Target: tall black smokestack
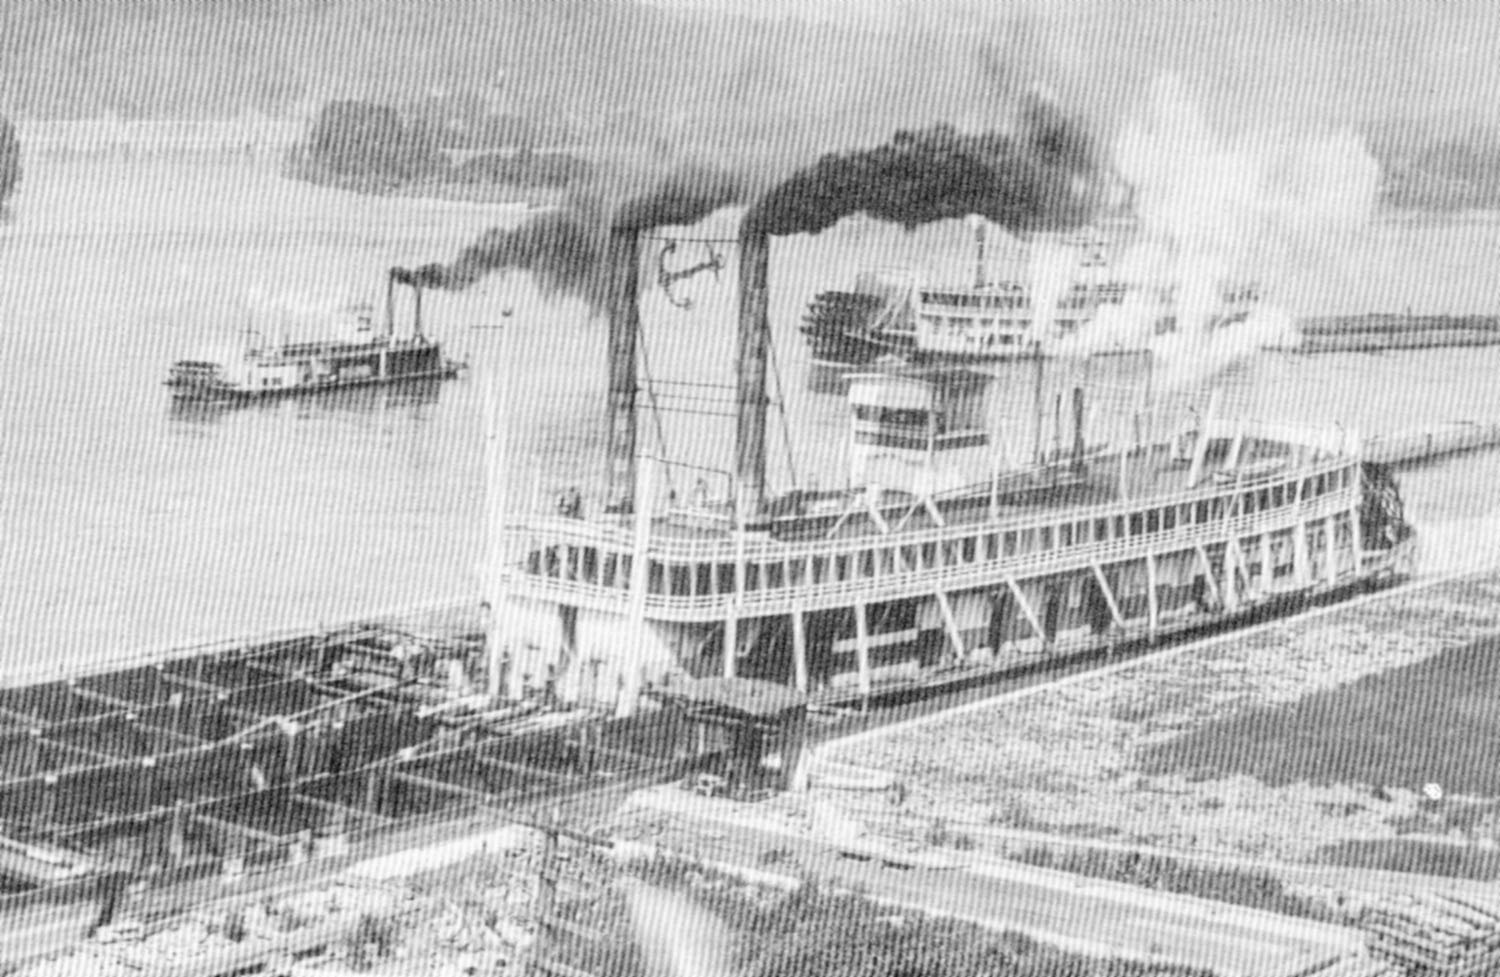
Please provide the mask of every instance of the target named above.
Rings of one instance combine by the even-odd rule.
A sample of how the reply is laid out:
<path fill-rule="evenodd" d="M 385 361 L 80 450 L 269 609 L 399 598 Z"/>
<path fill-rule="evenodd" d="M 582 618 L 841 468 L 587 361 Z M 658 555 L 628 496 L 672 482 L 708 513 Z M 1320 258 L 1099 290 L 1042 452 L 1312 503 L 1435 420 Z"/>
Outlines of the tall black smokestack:
<path fill-rule="evenodd" d="M 639 248 L 638 233 L 635 228 L 617 226 L 610 228 L 606 260 L 608 264 L 608 442 L 606 511 L 623 513 L 633 512 L 635 471 L 637 378 L 636 373 L 636 347 L 639 328 L 638 294 L 639 290 Z"/>
<path fill-rule="evenodd" d="M 769 340 L 768 303 L 769 238 L 751 229 L 741 234 L 740 243 L 738 351 L 737 357 L 736 470 L 738 484 L 737 511 L 747 521 L 756 521 L 763 513 L 765 505 L 766 431 L 767 398 L 766 394 L 767 346 Z"/>

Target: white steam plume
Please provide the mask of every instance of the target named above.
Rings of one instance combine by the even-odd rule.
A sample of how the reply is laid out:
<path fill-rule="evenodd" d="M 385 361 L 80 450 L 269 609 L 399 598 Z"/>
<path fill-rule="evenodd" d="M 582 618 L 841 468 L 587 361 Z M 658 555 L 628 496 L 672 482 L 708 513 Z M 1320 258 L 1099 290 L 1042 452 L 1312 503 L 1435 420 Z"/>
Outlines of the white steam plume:
<path fill-rule="evenodd" d="M 627 904 L 645 962 L 647 977 L 734 977 L 731 952 L 732 938 L 726 925 L 718 917 L 683 894 L 632 880 L 626 891 Z"/>
<path fill-rule="evenodd" d="M 1118 307 L 1104 307 L 1086 331 L 1061 352 L 1077 354 L 1149 346 L 1164 367 L 1161 377 L 1166 386 L 1200 383 L 1235 361 L 1262 348 L 1292 348 L 1299 342 L 1291 315 L 1271 305 L 1258 305 L 1244 321 L 1222 329 L 1211 328 L 1226 308 L 1225 291 L 1252 284 L 1273 286 L 1295 271 L 1338 265 L 1344 250 L 1339 238 L 1365 227 L 1377 206 L 1380 167 L 1353 133 L 1298 138 L 1284 132 L 1229 137 L 1214 132 L 1190 100 L 1180 80 L 1169 76 L 1153 86 L 1151 106 L 1142 119 L 1127 127 L 1114 148 L 1115 167 L 1132 190 L 1138 230 L 1113 265 L 1114 274 L 1139 290 Z M 1155 323 L 1164 314 L 1176 314 L 1176 332 L 1159 333 Z"/>

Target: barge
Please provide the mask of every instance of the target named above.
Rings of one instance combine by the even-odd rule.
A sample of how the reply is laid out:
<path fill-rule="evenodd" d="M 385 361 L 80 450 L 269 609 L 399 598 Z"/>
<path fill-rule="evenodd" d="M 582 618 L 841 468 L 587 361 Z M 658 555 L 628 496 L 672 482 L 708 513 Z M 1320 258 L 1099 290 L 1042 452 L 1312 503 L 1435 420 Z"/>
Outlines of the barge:
<path fill-rule="evenodd" d="M 638 242 L 626 228 L 612 233 L 609 482 L 604 510 L 585 519 L 578 512 L 502 513 L 490 598 L 498 609 L 493 644 L 504 649 L 510 697 L 544 686 L 563 700 L 631 712 L 649 690 L 708 675 L 745 676 L 790 685 L 817 702 L 866 703 L 882 689 L 967 679 L 1238 620 L 1286 605 L 1401 578 L 1412 571 L 1416 543 L 1387 469 L 1363 462 L 1358 437 L 1335 426 L 1302 428 L 1197 409 L 1166 434 L 1112 445 L 1089 442 L 1082 389 L 1073 392 L 1074 436 L 1021 462 L 1006 458 L 987 425 L 988 376 L 962 368 L 890 370 L 855 375 L 848 386 L 848 487 L 838 491 L 768 490 L 765 463 L 768 237 L 741 237 L 735 463 L 718 494 L 699 488 L 686 503 L 658 492 L 661 459 L 636 459 L 634 345 Z"/>
<path fill-rule="evenodd" d="M 341 310 L 340 319 L 349 335 L 306 342 L 287 342 L 269 339 L 251 331 L 252 340 L 234 355 L 212 354 L 175 361 L 165 382 L 178 401 L 233 402 L 390 384 L 448 379 L 457 376 L 464 364 L 445 358 L 440 344 L 422 333 L 421 287 L 412 281 L 414 304 L 411 334 L 398 337 L 395 326 L 395 287 L 402 279 L 399 268 L 389 272 L 384 328 L 377 333 L 373 307 L 361 304 Z"/>

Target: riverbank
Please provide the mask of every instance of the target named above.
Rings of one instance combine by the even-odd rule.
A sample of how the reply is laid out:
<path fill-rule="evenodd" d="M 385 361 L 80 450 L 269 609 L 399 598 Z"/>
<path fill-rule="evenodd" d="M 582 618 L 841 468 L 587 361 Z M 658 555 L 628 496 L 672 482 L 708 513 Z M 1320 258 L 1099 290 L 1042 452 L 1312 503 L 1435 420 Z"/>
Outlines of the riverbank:
<path fill-rule="evenodd" d="M 1087 676 L 1017 698 L 873 735 L 827 750 L 827 758 L 883 770 L 903 784 L 903 801 L 894 811 L 886 796 L 854 798 L 846 792 L 814 790 L 814 797 L 838 805 L 848 817 L 875 816 L 899 834 L 920 837 L 936 820 L 983 848 L 1011 830 L 1115 842 L 1163 850 L 1297 862 L 1371 863 L 1371 848 L 1439 847 L 1439 854 L 1416 858 L 1414 869 L 1436 870 L 1459 846 L 1479 857 L 1500 844 L 1500 822 L 1486 810 L 1445 819 L 1424 790 L 1431 779 L 1457 775 L 1405 766 L 1405 756 L 1431 756 L 1448 729 L 1409 723 L 1383 729 L 1369 764 L 1337 766 L 1298 757 L 1333 735 L 1337 723 L 1351 723 L 1350 713 L 1307 703 L 1366 678 L 1429 662 L 1500 630 L 1500 573 L 1492 572 L 1431 584 L 1213 641 L 1107 675 Z M 1251 747 L 1274 739 L 1288 774 L 1270 781 L 1264 769 L 1201 762 L 1206 750 L 1222 757 L 1261 756 Z M 1406 698 L 1422 697 L 1424 675 L 1414 673 Z"/>

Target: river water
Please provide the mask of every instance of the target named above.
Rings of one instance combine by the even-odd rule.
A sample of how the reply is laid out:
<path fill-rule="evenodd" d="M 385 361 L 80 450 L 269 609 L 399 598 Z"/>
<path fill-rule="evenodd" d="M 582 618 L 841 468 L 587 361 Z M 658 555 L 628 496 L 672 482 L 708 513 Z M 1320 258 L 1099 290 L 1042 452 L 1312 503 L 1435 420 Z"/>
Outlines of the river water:
<path fill-rule="evenodd" d="M 523 219 L 520 208 L 366 197 L 288 182 L 268 170 L 243 164 L 32 160 L 0 234 L 0 671 L 85 661 L 141 649 L 342 618 L 374 610 L 475 594 L 483 543 L 483 375 L 502 385 L 510 440 L 509 497 L 524 503 L 575 483 L 591 495 L 602 463 L 603 328 L 577 304 L 540 297 L 524 279 L 491 279 L 463 294 L 429 296 L 426 325 L 455 355 L 483 368 L 449 384 L 207 410 L 176 409 L 161 382 L 171 362 L 207 344 L 236 344 L 248 321 L 263 327 L 284 307 L 334 304 L 353 295 L 383 300 L 386 267 L 449 258 L 485 229 Z M 1282 419 L 1336 421 L 1368 434 L 1441 419 L 1500 419 L 1500 349 L 1459 349 L 1379 355 L 1256 354 L 1216 375 L 1234 409 Z M 772 254 L 772 317 L 786 428 L 775 410 L 769 440 L 773 483 L 838 481 L 842 406 L 816 382 L 795 326 L 808 299 L 819 289 L 847 285 L 862 267 L 960 262 L 971 233 L 958 223 L 908 233 L 855 220 L 816 237 L 775 241 Z M 1276 296 L 1302 314 L 1367 311 L 1467 312 L 1500 310 L 1500 221 L 1473 215 L 1458 220 L 1387 221 L 1344 239 L 1277 285 Z M 654 286 L 658 245 L 647 247 L 646 355 L 663 406 L 689 409 L 644 415 L 642 443 L 711 468 L 730 467 L 732 422 L 723 416 L 733 360 L 733 251 L 725 245 L 684 244 L 663 260 L 670 269 L 728 257 L 722 280 L 706 270 L 664 292 Z M 1409 511 L 1424 532 L 1428 572 L 1500 560 L 1500 454 L 1479 454 L 1407 472 L 1402 479 Z M 1067 368 L 1098 387 L 1100 400 L 1132 398 L 1148 380 L 1141 365 L 1119 360 Z M 1000 370 L 1001 399 L 1016 409 L 1034 395 L 1029 365 Z"/>

